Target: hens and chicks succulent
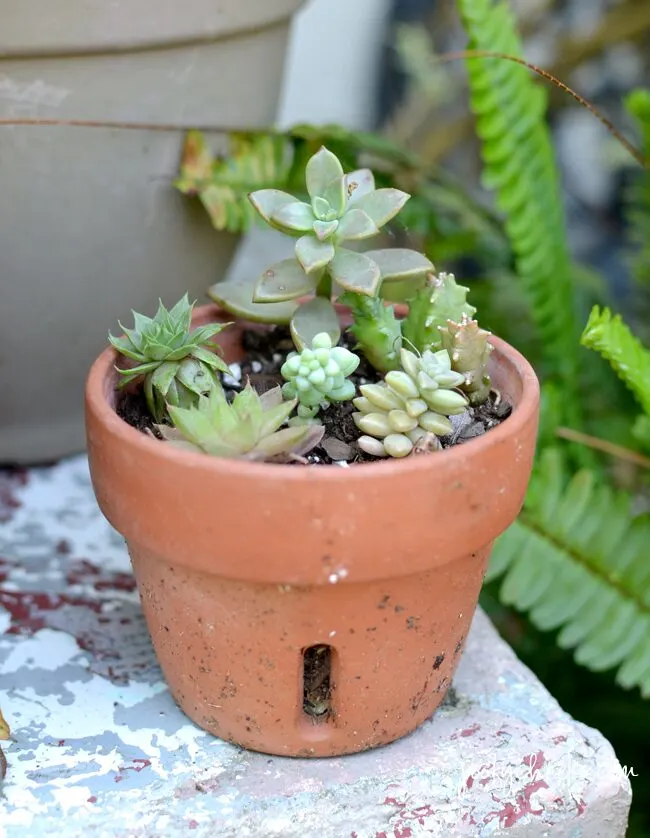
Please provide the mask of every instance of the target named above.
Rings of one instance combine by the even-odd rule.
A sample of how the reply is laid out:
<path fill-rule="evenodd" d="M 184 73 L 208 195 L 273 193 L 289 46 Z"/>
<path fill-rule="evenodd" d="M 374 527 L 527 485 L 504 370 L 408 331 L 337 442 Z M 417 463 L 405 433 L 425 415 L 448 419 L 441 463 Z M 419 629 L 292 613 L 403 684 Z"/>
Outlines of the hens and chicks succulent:
<path fill-rule="evenodd" d="M 259 396 L 249 383 L 229 401 L 219 375 L 230 371 L 213 339 L 228 323 L 214 323 L 191 330 L 192 307 L 186 296 L 169 311 L 161 304 L 154 319 L 134 313 L 135 329 L 122 328 L 124 337 L 108 336 L 113 347 L 133 364 L 118 369 L 123 387 L 139 379 L 160 436 L 177 447 L 221 457 L 282 461 L 300 459 L 322 440 L 324 430 L 318 415 L 334 402 L 354 400 L 353 420 L 362 433 L 357 443 L 360 450 L 374 457 L 405 457 L 413 452 L 437 450 L 440 437 L 452 432 L 450 418 L 487 399 L 490 387 L 487 365 L 490 352 L 489 334 L 473 319 L 476 310 L 466 302 L 467 289 L 457 284 L 452 274 L 435 274 L 428 258 L 404 248 L 359 252 L 342 247 L 342 241 L 368 239 L 399 212 L 409 196 L 397 189 L 376 189 L 372 172 L 363 169 L 346 175 L 336 156 L 324 148 L 311 157 L 306 168 L 307 202 L 278 190 L 266 189 L 250 194 L 251 203 L 267 224 L 296 238 L 294 257 L 269 267 L 251 290 L 249 317 L 262 321 L 259 303 L 279 303 L 300 298 L 289 325 L 296 350 L 287 356 L 279 371 L 285 383 Z M 356 348 L 383 379 L 357 386 L 350 378 L 360 363 L 359 355 L 339 344 L 341 333 L 333 298 L 346 305 L 352 316 L 350 331 L 356 342 Z M 381 296 L 382 284 L 396 282 L 407 288 L 407 315 L 401 320 Z M 229 310 L 242 316 L 241 293 Z M 228 311 L 229 303 L 225 290 L 218 301 Z"/>

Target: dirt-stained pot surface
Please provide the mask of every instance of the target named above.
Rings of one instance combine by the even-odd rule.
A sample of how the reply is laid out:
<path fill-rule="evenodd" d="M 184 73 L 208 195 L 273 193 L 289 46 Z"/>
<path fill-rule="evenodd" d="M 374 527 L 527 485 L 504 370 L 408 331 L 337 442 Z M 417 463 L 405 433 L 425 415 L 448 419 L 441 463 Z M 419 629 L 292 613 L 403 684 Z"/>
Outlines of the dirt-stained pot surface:
<path fill-rule="evenodd" d="M 91 368 L 86 393 L 88 449 L 94 489 L 104 514 L 128 542 L 146 619 L 162 667 L 175 699 L 190 717 L 213 734 L 255 750 L 293 756 L 330 756 L 372 748 L 409 733 L 433 713 L 449 688 L 475 608 L 492 541 L 512 522 L 521 507 L 531 468 L 537 427 L 539 389 L 533 370 L 520 354 L 496 337 L 489 369 L 501 402 L 513 407 L 510 417 L 470 441 L 433 454 L 340 467 L 316 467 L 242 462 L 183 452 L 135 429 L 117 415 L 115 355 L 107 349 Z M 228 363 L 243 363 L 241 329 L 231 327 L 219 335 Z M 212 305 L 195 311 L 195 326 L 224 316 Z"/>

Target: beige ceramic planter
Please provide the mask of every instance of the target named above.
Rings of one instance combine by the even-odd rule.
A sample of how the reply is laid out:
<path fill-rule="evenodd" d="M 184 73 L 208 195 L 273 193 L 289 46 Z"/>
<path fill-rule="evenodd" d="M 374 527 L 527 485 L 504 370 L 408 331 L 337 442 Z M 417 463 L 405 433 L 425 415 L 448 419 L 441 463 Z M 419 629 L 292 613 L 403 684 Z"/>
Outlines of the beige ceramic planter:
<path fill-rule="evenodd" d="M 437 454 L 340 468 L 255 464 L 183 452 L 134 430 L 115 414 L 115 354 L 107 349 L 92 367 L 86 390 L 88 448 L 94 490 L 105 516 L 127 540 L 149 629 L 170 689 L 183 710 L 201 726 L 220 737 L 253 749 L 282 755 L 325 756 L 354 752 L 387 743 L 413 730 L 435 710 L 450 685 L 473 616 L 492 542 L 518 515 L 529 477 L 536 438 L 539 392 L 536 376 L 524 357 L 497 338 L 489 364 L 493 382 L 515 407 L 509 419 L 477 440 Z M 320 713 L 304 701 L 307 660 L 317 655 L 329 655 L 329 696 Z M 229 328 L 219 336 L 228 361 L 238 359 L 240 330 Z M 219 316 L 219 309 L 206 307 L 195 313 L 196 326 Z"/>
<path fill-rule="evenodd" d="M 172 189 L 171 182 L 178 168 L 183 134 L 56 127 L 0 127 L 0 251 L 2 262 L 0 312 L 0 462 L 32 462 L 60 456 L 83 448 L 82 389 L 87 369 L 104 344 L 106 333 L 127 310 L 152 311 L 159 295 L 170 305 L 186 290 L 197 300 L 223 274 L 234 252 L 236 237 L 214 233 L 204 212 Z M 2 0 L 0 7 L 0 118 L 33 117 L 226 126 L 256 126 L 272 122 L 280 89 L 290 18 L 302 0 L 21 0 Z"/>

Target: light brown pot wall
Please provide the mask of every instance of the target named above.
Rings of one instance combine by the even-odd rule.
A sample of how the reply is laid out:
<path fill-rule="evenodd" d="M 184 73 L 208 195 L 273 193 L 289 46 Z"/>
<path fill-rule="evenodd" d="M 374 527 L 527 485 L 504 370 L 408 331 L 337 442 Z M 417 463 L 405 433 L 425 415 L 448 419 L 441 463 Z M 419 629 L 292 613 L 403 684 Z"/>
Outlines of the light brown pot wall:
<path fill-rule="evenodd" d="M 497 338 L 491 364 L 494 383 L 516 407 L 510 419 L 481 438 L 439 454 L 355 466 L 348 469 L 241 463 L 183 453 L 135 431 L 116 416 L 112 351 L 105 351 L 94 365 L 87 384 L 87 429 L 92 481 L 102 511 L 128 541 L 144 609 L 159 659 L 176 700 L 192 719 L 218 736 L 257 750 L 287 755 L 328 755 L 352 752 L 386 743 L 414 729 L 436 709 L 450 683 L 476 604 L 492 541 L 512 522 L 522 504 L 534 452 L 539 397 L 536 376 L 521 355 Z M 322 643 L 333 648 L 333 717 L 317 723 L 302 711 L 303 649 Z M 227 358 L 238 357 L 237 330 L 223 332 Z M 198 314 L 197 324 L 215 315 L 209 306 Z"/>
<path fill-rule="evenodd" d="M 183 133 L 52 127 L 0 127 L 0 394 L 0 462 L 34 462 L 55 458 L 84 448 L 82 386 L 90 363 L 105 344 L 105 336 L 130 309 L 154 311 L 159 297 L 171 305 L 187 290 L 198 301 L 228 267 L 238 240 L 234 235 L 214 232 L 203 209 L 172 189 L 183 141 Z M 302 0 L 89 0 L 4 0 L 0 5 L 0 118 L 41 117 L 127 122 L 252 127 L 272 123 L 280 90 L 291 15 Z"/>

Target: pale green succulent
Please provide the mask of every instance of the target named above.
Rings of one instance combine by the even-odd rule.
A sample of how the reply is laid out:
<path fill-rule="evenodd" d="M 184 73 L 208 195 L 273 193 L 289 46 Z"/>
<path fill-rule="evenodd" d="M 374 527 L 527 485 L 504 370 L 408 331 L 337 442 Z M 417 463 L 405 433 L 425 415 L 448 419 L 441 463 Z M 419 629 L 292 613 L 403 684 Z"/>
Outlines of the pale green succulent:
<path fill-rule="evenodd" d="M 479 404 L 485 401 L 489 394 L 491 381 L 487 371 L 488 360 L 493 347 L 489 342 L 490 332 L 480 328 L 477 322 L 464 315 L 459 323 L 449 320 L 445 328 L 439 327 L 443 346 L 450 356 L 452 368 L 464 376 L 464 382 L 458 386 L 468 395 L 471 404 Z"/>
<path fill-rule="evenodd" d="M 382 283 L 421 279 L 433 266 L 425 256 L 412 250 L 401 248 L 360 252 L 344 247 L 343 242 L 364 240 L 378 234 L 381 228 L 399 212 L 410 196 L 406 192 L 393 188 L 376 189 L 372 171 L 364 169 L 345 174 L 338 158 L 323 146 L 307 163 L 305 172 L 308 201 L 303 201 L 281 190 L 265 189 L 252 192 L 248 197 L 260 216 L 271 226 L 296 239 L 293 257 L 276 263 L 266 269 L 248 292 L 252 296 L 248 305 L 242 298 L 242 288 L 229 283 L 219 283 L 210 290 L 211 296 L 227 309 L 253 320 L 278 323 L 291 321 L 293 338 L 299 350 L 308 345 L 315 334 L 326 331 L 337 341 L 332 321 L 338 324 L 331 302 L 332 293 L 345 292 L 376 297 Z M 329 314 L 323 307 L 295 306 L 294 300 L 315 295 L 329 305 Z M 263 311 L 269 305 L 268 315 Z"/>
<path fill-rule="evenodd" d="M 282 428 L 297 404 L 297 400 L 284 401 L 280 387 L 276 387 L 260 396 L 249 383 L 236 395 L 230 405 L 220 384 L 214 387 L 208 396 L 200 396 L 197 406 L 189 408 L 170 407 L 169 411 L 173 426 L 159 425 L 158 430 L 165 440 L 182 449 L 224 458 L 238 458 L 257 461 L 288 461 L 300 458 L 320 442 L 324 431 L 322 426 L 306 425 Z"/>
<path fill-rule="evenodd" d="M 210 392 L 215 384 L 217 371 L 229 373 L 229 367 L 217 353 L 219 347 L 211 340 L 229 323 L 213 323 L 191 330 L 191 321 L 194 304 L 190 304 L 187 293 L 171 310 L 167 310 L 161 300 L 156 315 L 152 318 L 133 312 L 135 328 L 130 330 L 119 324 L 124 333 L 123 337 L 108 336 L 109 342 L 122 355 L 136 362 L 136 366 L 125 369 L 116 368 L 121 377 L 120 388 L 124 387 L 137 378 L 144 376 L 143 388 L 150 412 L 157 422 L 162 422 L 167 414 L 166 405 L 188 407 L 196 403 L 200 396 Z"/>
<path fill-rule="evenodd" d="M 418 446 L 424 446 L 433 451 L 438 445 L 437 436 L 447 436 L 453 429 L 448 417 L 465 412 L 468 404 L 467 397 L 456 390 L 464 381 L 464 375 L 453 370 L 448 352 L 444 349 L 434 352 L 427 350 L 420 356 L 403 348 L 400 352 L 401 369 L 387 372 L 382 383 L 360 385 L 361 396 L 353 400 L 358 412 L 353 414 L 356 425 L 364 434 L 357 442 L 362 451 L 378 457 L 405 457 Z"/>
<path fill-rule="evenodd" d="M 338 402 L 350 400 L 356 392 L 354 383 L 346 379 L 356 370 L 360 361 L 359 357 L 344 347 L 334 346 L 328 333 L 320 333 L 313 338 L 311 345 L 300 352 L 291 352 L 280 370 L 286 381 L 282 389 L 285 398 L 298 400 L 297 417 L 291 420 L 292 424 L 314 421 L 320 408 L 334 401 Z"/>
<path fill-rule="evenodd" d="M 440 327 L 446 328 L 448 320 L 460 321 L 463 316 L 473 317 L 477 310 L 467 302 L 468 288 L 457 284 L 453 274 L 442 272 L 438 275 L 430 274 L 425 285 L 408 301 L 409 313 L 402 323 L 402 333 L 404 340 L 421 352 L 427 349 L 438 350 L 442 345 Z"/>

